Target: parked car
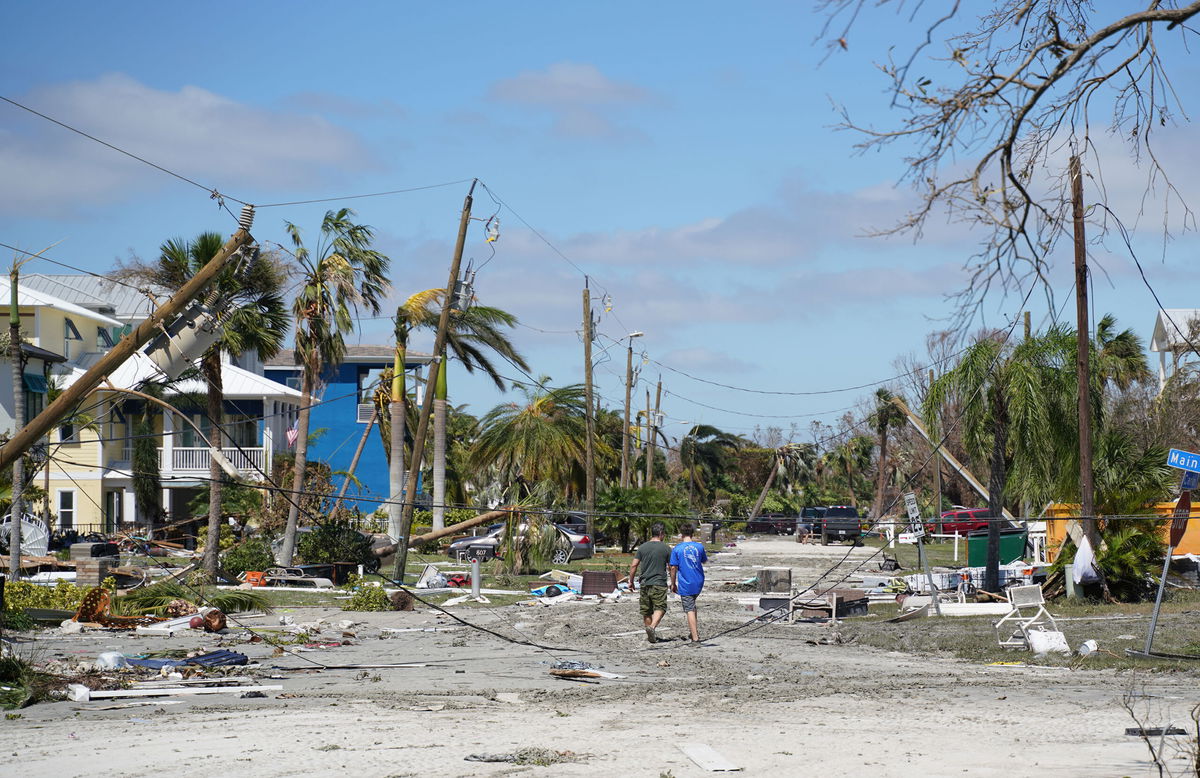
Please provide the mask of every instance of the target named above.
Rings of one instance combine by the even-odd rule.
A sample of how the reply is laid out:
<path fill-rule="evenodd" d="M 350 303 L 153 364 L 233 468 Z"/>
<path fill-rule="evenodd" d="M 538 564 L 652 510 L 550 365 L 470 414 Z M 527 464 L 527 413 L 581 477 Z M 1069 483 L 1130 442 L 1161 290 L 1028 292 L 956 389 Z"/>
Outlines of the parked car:
<path fill-rule="evenodd" d="M 819 506 L 807 506 L 802 509 L 798 522 L 798 530 L 805 534 L 809 534 L 813 533 L 818 525 L 820 520 L 825 514 L 826 508 Z"/>
<path fill-rule="evenodd" d="M 797 517 L 779 513 L 767 513 L 746 522 L 745 530 L 747 534 L 760 533 L 779 535 L 784 534 L 794 534 L 796 530 Z"/>
<path fill-rule="evenodd" d="M 827 545 L 830 541 L 835 539 L 843 541 L 849 540 L 857 546 L 861 541 L 862 530 L 859 511 L 851 506 L 828 506 L 815 525 L 820 535 L 822 545 Z"/>
<path fill-rule="evenodd" d="M 447 551 L 448 555 L 459 561 L 465 562 L 475 558 L 481 561 L 488 561 L 498 556 L 499 550 L 507 525 L 502 523 L 489 526 L 486 533 L 457 539 L 450 543 Z M 551 561 L 561 564 L 578 559 L 591 558 L 594 554 L 594 541 L 587 534 L 574 531 L 563 525 L 554 524 L 559 539 Z"/>
<path fill-rule="evenodd" d="M 965 535 L 970 532 L 988 528 L 991 513 L 989 508 L 977 508 L 973 509 L 958 509 L 941 513 L 941 533 Z M 933 533 L 938 531 L 937 525 L 931 522 L 926 524 L 926 533 Z"/>

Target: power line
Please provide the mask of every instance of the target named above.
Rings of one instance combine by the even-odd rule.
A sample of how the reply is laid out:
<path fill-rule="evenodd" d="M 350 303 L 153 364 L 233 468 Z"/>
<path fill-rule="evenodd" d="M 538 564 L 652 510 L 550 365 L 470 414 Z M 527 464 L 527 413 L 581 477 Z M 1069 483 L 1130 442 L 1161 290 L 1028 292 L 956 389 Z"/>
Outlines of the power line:
<path fill-rule="evenodd" d="M 398 194 L 439 188 L 468 183 L 473 179 L 462 179 L 455 181 L 370 193 L 321 198 L 297 201 L 263 204 L 254 206 L 258 209 L 319 203 L 388 196 Z"/>
<path fill-rule="evenodd" d="M 210 197 L 220 202 L 224 199 L 228 199 L 243 205 L 250 204 L 231 196 L 223 194 L 213 187 L 206 186 L 192 179 L 94 136 L 86 132 L 47 115 L 5 96 L 0 95 L 1 100 L 97 143 L 201 189 L 209 193 Z"/>
<path fill-rule="evenodd" d="M 853 409 L 853 406 L 821 412 L 789 415 L 760 414 L 721 408 L 696 401 L 678 394 L 664 387 L 664 393 L 692 404 L 712 410 L 742 416 L 771 419 L 788 419 L 809 418 L 847 411 Z"/>

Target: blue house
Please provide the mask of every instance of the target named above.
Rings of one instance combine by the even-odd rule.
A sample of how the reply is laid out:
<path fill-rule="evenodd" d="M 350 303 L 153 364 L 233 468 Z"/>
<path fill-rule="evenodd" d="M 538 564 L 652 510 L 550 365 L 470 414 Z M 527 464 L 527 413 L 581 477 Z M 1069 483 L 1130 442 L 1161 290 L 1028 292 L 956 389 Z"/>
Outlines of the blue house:
<path fill-rule="evenodd" d="M 319 435 L 308 448 L 308 459 L 326 462 L 335 472 L 348 470 L 365 426 L 370 422 L 374 408 L 373 396 L 382 372 L 393 365 L 394 347 L 390 345 L 348 345 L 343 362 L 323 375 L 310 416 L 310 436 Z M 389 495 L 388 465 L 377 426 L 372 431 L 354 474 L 360 485 L 350 484 L 345 503 L 349 508 L 356 506 L 365 516 L 373 513 Z M 289 348 L 263 364 L 265 378 L 299 390 L 301 381 L 301 368 L 295 362 L 294 352 Z M 404 369 L 420 378 L 431 359 L 430 355 L 408 351 Z M 422 399 L 424 384 L 417 383 L 418 403 Z M 340 489 L 342 477 L 334 476 L 334 482 Z M 408 385 L 415 383 L 410 377 Z"/>

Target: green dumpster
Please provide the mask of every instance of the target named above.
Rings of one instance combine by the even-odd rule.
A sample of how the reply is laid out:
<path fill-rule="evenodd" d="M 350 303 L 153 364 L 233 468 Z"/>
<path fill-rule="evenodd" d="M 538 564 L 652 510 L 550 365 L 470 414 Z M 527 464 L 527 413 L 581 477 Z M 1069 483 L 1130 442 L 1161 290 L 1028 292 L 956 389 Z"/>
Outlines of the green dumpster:
<path fill-rule="evenodd" d="M 1000 548 L 999 563 L 1004 565 L 1024 557 L 1028 533 L 1027 529 L 1002 529 L 1000 533 Z M 987 530 L 969 533 L 967 537 L 967 565 L 973 567 L 981 567 L 986 564 L 987 550 Z"/>

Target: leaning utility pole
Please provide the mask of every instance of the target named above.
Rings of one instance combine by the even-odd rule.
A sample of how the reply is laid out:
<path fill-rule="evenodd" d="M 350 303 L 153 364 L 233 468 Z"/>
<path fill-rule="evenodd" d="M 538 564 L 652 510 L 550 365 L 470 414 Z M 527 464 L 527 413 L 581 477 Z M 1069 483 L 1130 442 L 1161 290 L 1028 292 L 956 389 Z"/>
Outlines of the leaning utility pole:
<path fill-rule="evenodd" d="M 1077 355 L 1076 368 L 1078 384 L 1079 468 L 1081 504 L 1081 517 L 1085 534 L 1091 543 L 1096 540 L 1095 511 L 1092 460 L 1090 384 L 1090 344 L 1088 316 L 1088 272 L 1086 258 L 1082 180 L 1079 157 L 1071 156 L 1069 174 L 1071 178 L 1074 230 L 1074 257 L 1077 312 Z"/>
<path fill-rule="evenodd" d="M 214 257 L 162 306 L 157 309 L 131 333 L 123 338 L 33 420 L 14 434 L 12 438 L 0 448 L 0 468 L 9 467 L 97 387 L 101 381 L 174 320 L 177 315 L 212 281 L 238 249 L 252 241 L 249 231 L 253 221 L 254 211 L 252 206 L 244 206 L 239 221 L 239 228 Z"/>
<path fill-rule="evenodd" d="M 19 264 L 15 259 L 10 274 L 10 351 L 12 370 L 12 387 L 14 398 L 14 433 L 22 428 L 25 422 L 24 381 L 22 358 L 18 287 Z M 22 491 L 25 477 L 23 456 L 17 456 L 12 464 L 12 478 L 9 538 L 9 581 L 19 581 L 21 568 L 21 543 Z"/>
<path fill-rule="evenodd" d="M 942 491 L 941 468 L 942 460 L 937 442 L 933 446 L 934 470 L 934 519 L 936 527 L 939 533 L 941 532 L 942 496 Z M 929 386 L 931 390 L 934 380 L 934 370 L 930 369 L 928 374 L 929 380 Z"/>
<path fill-rule="evenodd" d="M 585 501 L 587 529 L 589 536 L 594 536 L 595 487 L 595 425 L 593 409 L 592 362 L 592 313 L 590 303 L 590 293 L 587 276 L 582 294 L 583 319 L 584 369 L 585 397 L 586 448 L 585 457 Z"/>
<path fill-rule="evenodd" d="M 413 445 L 412 460 L 407 478 L 401 525 L 393 577 L 397 581 L 402 584 L 404 579 L 408 548 L 408 539 L 415 507 L 416 485 L 423 457 L 423 451 L 433 407 L 439 372 L 445 369 L 443 358 L 455 288 L 459 273 L 473 201 L 473 192 L 478 180 L 473 179 L 463 205 L 458 233 L 432 353 L 423 402 Z"/>

